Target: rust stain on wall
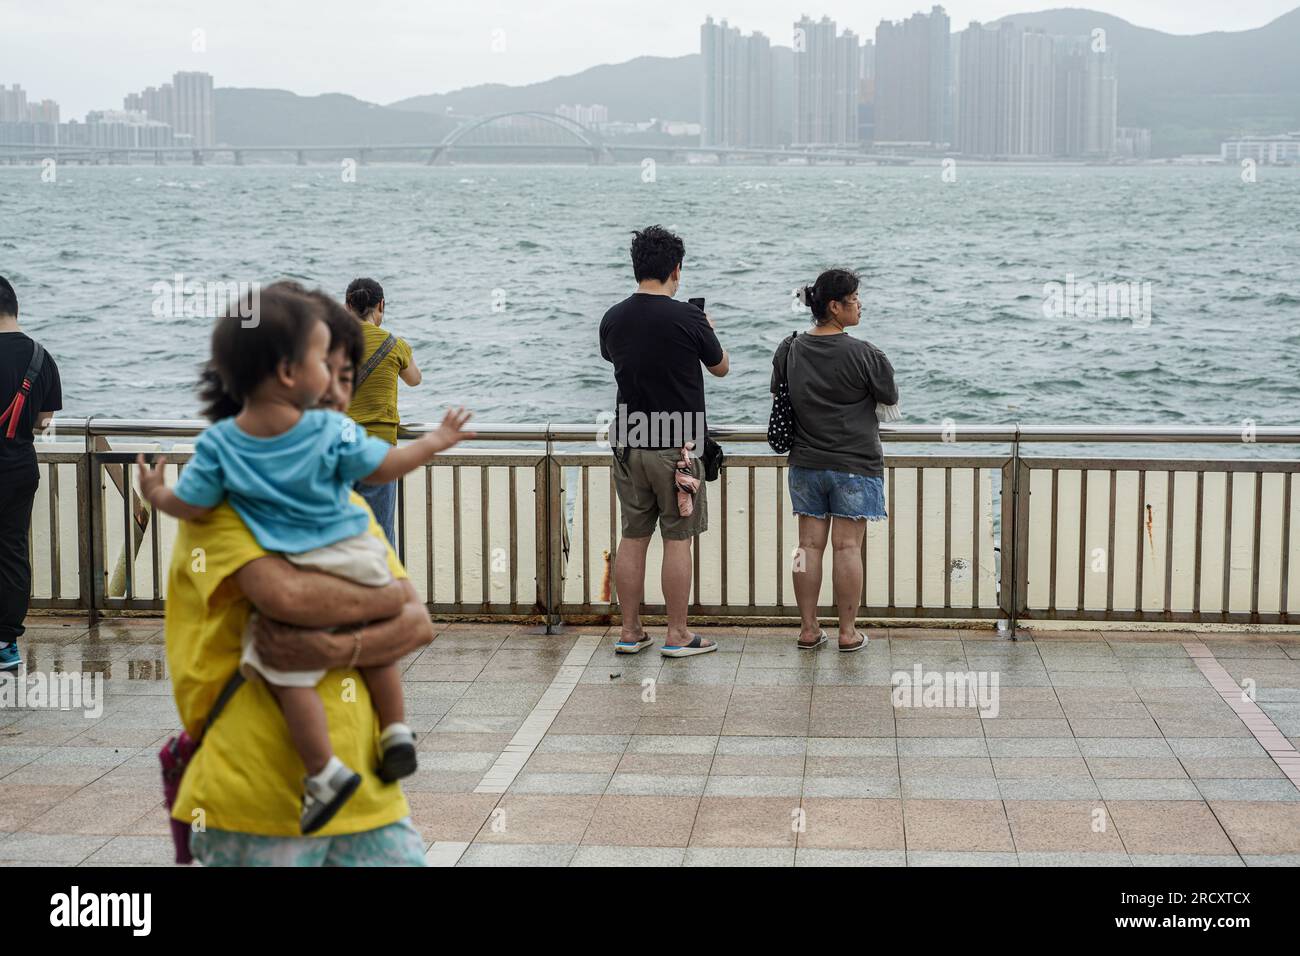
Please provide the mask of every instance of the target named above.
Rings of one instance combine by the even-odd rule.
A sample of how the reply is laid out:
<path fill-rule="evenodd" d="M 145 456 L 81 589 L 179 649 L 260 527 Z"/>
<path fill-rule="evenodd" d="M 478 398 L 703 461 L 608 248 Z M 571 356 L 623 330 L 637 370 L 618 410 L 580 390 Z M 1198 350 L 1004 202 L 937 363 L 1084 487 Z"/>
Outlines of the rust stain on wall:
<path fill-rule="evenodd" d="M 1153 529 L 1153 511 L 1150 503 L 1146 503 L 1146 528 L 1149 545 L 1153 553 L 1154 552 Z"/>

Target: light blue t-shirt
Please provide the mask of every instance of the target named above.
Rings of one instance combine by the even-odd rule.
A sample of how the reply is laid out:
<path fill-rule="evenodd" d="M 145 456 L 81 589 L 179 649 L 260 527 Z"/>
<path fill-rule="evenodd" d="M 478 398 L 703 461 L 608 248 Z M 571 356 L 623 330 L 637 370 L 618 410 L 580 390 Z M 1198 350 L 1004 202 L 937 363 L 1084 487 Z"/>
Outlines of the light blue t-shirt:
<path fill-rule="evenodd" d="M 301 553 L 364 533 L 369 527 L 369 513 L 348 500 L 353 482 L 376 471 L 393 446 L 371 437 L 351 419 L 334 411 L 308 410 L 294 427 L 280 435 L 265 438 L 248 435 L 230 417 L 216 422 L 199 437 L 192 460 L 186 464 L 174 492 L 182 500 L 198 507 L 213 507 L 227 497 L 263 549 L 288 553 Z"/>

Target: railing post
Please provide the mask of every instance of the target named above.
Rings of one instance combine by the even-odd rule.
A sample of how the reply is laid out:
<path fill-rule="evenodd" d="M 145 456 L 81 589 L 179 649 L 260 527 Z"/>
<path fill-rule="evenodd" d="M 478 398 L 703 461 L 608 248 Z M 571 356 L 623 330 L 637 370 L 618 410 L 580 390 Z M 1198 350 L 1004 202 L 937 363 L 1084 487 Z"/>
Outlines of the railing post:
<path fill-rule="evenodd" d="M 100 612 L 103 608 L 105 595 L 105 575 L 104 566 L 105 540 L 100 467 L 96 464 L 92 420 L 88 419 L 85 426 L 85 447 L 84 454 L 86 483 L 84 487 L 85 499 L 83 510 L 85 517 L 86 548 L 80 562 L 88 575 L 83 587 L 88 597 L 89 622 L 93 625 L 98 621 Z"/>
<path fill-rule="evenodd" d="M 1010 586 L 1010 600 L 1008 606 L 1008 629 L 1011 640 L 1017 640 L 1017 626 L 1022 596 L 1027 592 L 1027 582 L 1023 579 L 1027 573 L 1026 555 L 1022 554 L 1021 537 L 1022 531 L 1028 534 L 1027 522 L 1023 521 L 1021 479 L 1022 465 L 1020 457 L 1020 426 L 1018 422 L 1012 445 L 1011 475 L 1012 479 L 1011 525 Z M 1008 530 L 1004 528 L 1004 538 Z"/>
<path fill-rule="evenodd" d="M 559 488 L 556 479 L 557 465 L 554 458 L 554 451 L 552 427 L 548 421 L 546 430 L 544 496 L 545 494 L 545 539 L 546 543 L 545 578 L 546 587 L 545 632 L 548 636 L 556 634 L 558 620 L 556 596 L 556 579 L 559 554 L 562 544 L 562 537 L 559 532 L 559 522 L 563 516 L 555 506 L 555 498 Z"/>

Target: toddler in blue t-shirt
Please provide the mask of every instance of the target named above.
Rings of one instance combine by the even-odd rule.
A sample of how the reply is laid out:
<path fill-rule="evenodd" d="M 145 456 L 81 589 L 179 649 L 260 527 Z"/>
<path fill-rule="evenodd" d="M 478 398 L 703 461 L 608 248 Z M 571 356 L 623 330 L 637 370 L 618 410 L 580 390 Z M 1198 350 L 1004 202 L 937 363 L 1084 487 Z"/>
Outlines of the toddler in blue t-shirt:
<path fill-rule="evenodd" d="M 238 316 L 219 319 L 213 335 L 211 368 L 223 393 L 208 411 L 215 423 L 202 434 L 174 490 L 166 488 L 163 475 L 164 460 L 150 467 L 141 459 L 141 490 L 154 508 L 181 520 L 199 520 L 227 498 L 263 549 L 278 552 L 294 564 L 374 587 L 391 583 L 387 546 L 369 532 L 371 513 L 351 497 L 355 481 L 377 484 L 395 481 L 472 434 L 462 430 L 470 415 L 462 409 L 449 411 L 438 429 L 399 448 L 372 437 L 345 415 L 316 408 L 331 382 L 326 360 L 331 338 L 317 299 L 282 284 L 261 290 L 257 321 L 252 326 Z M 249 623 L 244 638 L 240 667 L 246 677 L 263 679 L 276 698 L 306 769 L 301 828 L 311 834 L 327 823 L 360 785 L 361 777 L 334 755 L 324 705 L 315 689 L 325 671 L 280 671 L 265 665 L 256 652 Z M 361 668 L 382 727 L 379 777 L 389 782 L 409 775 L 417 768 L 414 735 L 405 723 L 400 673 L 395 665 Z"/>

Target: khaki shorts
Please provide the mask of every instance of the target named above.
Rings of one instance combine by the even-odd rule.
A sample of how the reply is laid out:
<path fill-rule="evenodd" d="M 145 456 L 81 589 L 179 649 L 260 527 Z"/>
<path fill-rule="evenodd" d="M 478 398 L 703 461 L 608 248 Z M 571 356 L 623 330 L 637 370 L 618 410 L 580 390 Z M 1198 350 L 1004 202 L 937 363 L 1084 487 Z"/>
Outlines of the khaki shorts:
<path fill-rule="evenodd" d="M 663 539 L 688 539 L 707 531 L 707 510 L 703 463 L 697 458 L 691 458 L 692 475 L 701 480 L 691 517 L 681 517 L 678 510 L 675 471 L 681 450 L 630 448 L 623 453 L 628 456 L 625 464 L 615 452 L 612 468 L 616 490 L 621 506 L 622 536 L 632 538 L 650 537 L 658 523 Z"/>

